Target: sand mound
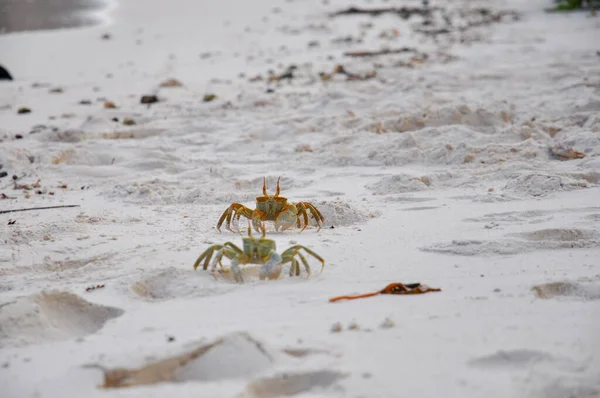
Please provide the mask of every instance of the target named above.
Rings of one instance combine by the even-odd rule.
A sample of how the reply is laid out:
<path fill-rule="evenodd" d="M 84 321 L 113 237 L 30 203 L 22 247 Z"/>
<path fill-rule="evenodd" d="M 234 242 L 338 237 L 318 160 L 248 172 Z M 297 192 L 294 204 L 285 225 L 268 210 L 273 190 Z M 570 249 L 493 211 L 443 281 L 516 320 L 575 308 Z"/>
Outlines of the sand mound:
<path fill-rule="evenodd" d="M 341 201 L 321 201 L 314 204 L 319 210 L 325 218 L 324 227 L 334 226 L 335 227 L 348 226 L 366 222 L 369 218 L 373 218 L 378 215 L 378 211 L 370 211 L 359 209 L 348 203 Z"/>
<path fill-rule="evenodd" d="M 273 367 L 278 360 L 297 358 L 299 356 L 289 354 L 284 350 L 268 348 L 245 332 L 229 334 L 213 342 L 185 352 L 179 355 L 155 362 L 137 369 L 104 369 L 104 387 L 111 388 L 155 384 L 163 382 L 213 381 L 227 380 L 250 377 L 263 372 Z M 267 385 L 267 391 L 285 391 L 309 389 L 303 378 L 289 385 Z M 96 365 L 90 367 L 101 367 Z"/>
<path fill-rule="evenodd" d="M 568 191 L 585 188 L 589 187 L 589 182 L 583 179 L 576 179 L 571 177 L 552 174 L 534 173 L 524 173 L 513 180 L 508 182 L 504 187 L 504 191 L 522 197 L 542 197 L 560 191 Z"/>
<path fill-rule="evenodd" d="M 78 337 L 82 337 L 94 333 L 102 328 L 106 322 L 123 314 L 122 309 L 89 303 L 75 294 L 64 292 L 54 291 L 52 292 L 44 292 L 39 295 L 21 298 L 2 306 L 0 312 L 0 344 L 9 343 L 23 345 L 52 340 L 66 340 Z"/>
<path fill-rule="evenodd" d="M 404 174 L 396 174 L 398 175 L 388 176 L 383 178 L 379 181 L 373 184 L 368 185 L 367 188 L 373 191 L 373 194 L 378 195 L 396 194 L 403 193 L 423 191 L 429 189 L 428 184 L 431 181 L 426 177 L 421 178 Z"/>
<path fill-rule="evenodd" d="M 397 118 L 389 119 L 368 126 L 367 129 L 372 131 L 395 132 L 402 133 L 420 130 L 427 127 L 436 127 L 454 125 L 461 125 L 473 127 L 480 131 L 484 131 L 490 133 L 496 132 L 498 128 L 504 127 L 512 118 L 510 110 L 506 110 L 495 112 L 483 109 L 477 109 L 473 112 L 466 104 L 454 107 L 447 107 L 434 109 L 430 109 L 417 113 L 407 113 Z"/>
<path fill-rule="evenodd" d="M 582 283 L 563 281 L 561 282 L 554 282 L 538 285 L 532 288 L 538 298 L 547 299 L 558 297 L 570 297 L 588 300 L 596 300 L 600 299 L 600 284 Z"/>
<path fill-rule="evenodd" d="M 600 234 L 591 230 L 571 229 L 557 228 L 555 229 L 546 229 L 516 234 L 511 234 L 508 236 L 520 236 L 527 240 L 538 241 L 577 242 L 575 241 L 588 240 L 598 238 Z"/>
<path fill-rule="evenodd" d="M 187 381 L 191 380 L 208 381 L 214 381 L 251 376 L 259 373 L 271 367 L 274 361 L 274 356 L 265 349 L 261 343 L 246 334 L 234 334 L 223 339 L 197 359 L 190 362 L 175 372 L 175 376 L 178 381 Z"/>

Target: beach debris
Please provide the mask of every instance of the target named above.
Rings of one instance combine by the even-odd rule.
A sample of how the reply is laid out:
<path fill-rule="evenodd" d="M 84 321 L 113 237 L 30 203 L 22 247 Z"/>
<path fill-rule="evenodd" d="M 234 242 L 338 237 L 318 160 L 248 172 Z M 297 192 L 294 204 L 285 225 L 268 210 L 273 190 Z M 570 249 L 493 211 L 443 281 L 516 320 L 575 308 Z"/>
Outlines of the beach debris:
<path fill-rule="evenodd" d="M 150 104 L 155 103 L 159 101 L 158 97 L 155 95 L 143 95 L 140 100 L 141 104 Z"/>
<path fill-rule="evenodd" d="M 96 284 L 98 285 L 86 287 L 86 292 L 92 291 L 98 289 L 104 288 L 106 286 L 103 284 Z"/>
<path fill-rule="evenodd" d="M 451 34 L 455 32 L 460 34 L 477 27 L 490 25 L 494 23 L 502 22 L 505 18 L 510 18 L 514 21 L 520 20 L 520 14 L 512 10 L 505 10 L 495 11 L 490 8 L 480 7 L 450 9 L 442 7 L 431 7 L 426 4 L 422 7 L 404 7 L 396 8 L 392 7 L 384 8 L 363 8 L 353 7 L 329 14 L 330 18 L 351 15 L 361 15 L 378 16 L 384 14 L 395 14 L 404 19 L 408 19 L 414 16 L 419 16 L 422 20 L 419 24 L 423 27 L 415 29 L 416 32 L 434 38 L 440 35 Z M 459 37 L 464 42 L 465 37 Z"/>
<path fill-rule="evenodd" d="M 10 210 L 0 210 L 0 214 L 4 214 L 14 212 L 30 211 L 35 210 L 57 209 L 60 208 L 81 207 L 78 205 L 60 205 L 58 206 L 39 207 L 31 208 L 14 209 Z M 10 198 L 3 194 L 2 198 Z"/>
<path fill-rule="evenodd" d="M 136 125 L 136 121 L 130 118 L 124 118 L 122 123 L 127 126 Z"/>
<path fill-rule="evenodd" d="M 92 101 L 88 99 L 84 99 L 80 101 L 79 100 L 79 105 L 91 105 L 92 103 Z"/>
<path fill-rule="evenodd" d="M 391 319 L 386 317 L 382 323 L 380 324 L 380 328 L 385 329 L 392 328 L 396 325 L 395 324 Z"/>
<path fill-rule="evenodd" d="M 30 108 L 24 107 L 19 107 L 17 111 L 18 114 L 27 114 L 32 112 Z"/>
<path fill-rule="evenodd" d="M 271 82 L 278 82 L 287 79 L 287 80 L 291 80 L 295 77 L 293 72 L 297 69 L 297 65 L 291 65 L 281 74 L 277 75 L 272 72 L 269 73 L 269 76 L 268 81 Z"/>
<path fill-rule="evenodd" d="M 391 283 L 382 290 L 377 292 L 363 294 L 359 295 L 349 296 L 340 296 L 332 298 L 328 301 L 332 302 L 336 302 L 342 300 L 347 300 L 370 297 L 375 296 L 382 294 L 403 295 L 422 294 L 430 292 L 438 292 L 442 290 L 438 288 L 432 288 L 426 285 L 419 283 L 404 284 L 400 283 Z"/>
<path fill-rule="evenodd" d="M 11 75 L 8 71 L 7 69 L 0 65 L 0 80 L 13 80 L 13 79 Z"/>
<path fill-rule="evenodd" d="M 3 178 L 9 175 L 8 174 L 6 171 L 1 171 L 0 174 L 0 178 Z"/>
<path fill-rule="evenodd" d="M 13 178 L 13 180 L 15 180 L 13 189 L 17 190 L 18 189 L 27 190 L 31 190 L 35 188 L 39 188 L 41 185 L 41 180 L 38 178 L 35 183 L 29 184 L 18 184 L 16 183 L 16 179 Z"/>
<path fill-rule="evenodd" d="M 339 64 L 334 69 L 331 75 L 324 73 L 320 73 L 321 80 L 326 81 L 331 79 L 333 74 L 339 74 L 347 76 L 347 81 L 362 81 L 371 79 L 376 77 L 377 73 L 376 70 L 371 71 L 363 75 L 355 73 L 349 72 L 346 69 L 343 65 Z"/>
<path fill-rule="evenodd" d="M 8 221 L 8 225 L 13 225 L 15 224 L 17 220 L 15 219 L 16 220 L 9 219 Z"/>
<path fill-rule="evenodd" d="M 117 107 L 114 102 L 110 101 L 105 101 L 103 106 L 104 106 L 105 109 L 116 109 Z"/>
<path fill-rule="evenodd" d="M 171 78 L 162 82 L 159 86 L 162 87 L 182 87 L 183 85 L 179 80 L 172 78 Z"/>
<path fill-rule="evenodd" d="M 360 328 L 358 324 L 354 321 L 352 321 L 349 325 L 347 329 L 350 330 L 360 330 Z"/>
<path fill-rule="evenodd" d="M 216 99 L 217 99 L 217 95 L 216 95 L 212 93 L 206 93 L 203 98 L 203 102 L 210 102 Z"/>
<path fill-rule="evenodd" d="M 576 151 L 572 148 L 568 148 L 564 146 L 559 144 L 554 146 L 548 147 L 550 152 L 556 159 L 564 160 L 581 159 L 587 157 L 584 153 Z"/>
<path fill-rule="evenodd" d="M 265 176 L 262 191 L 264 195 L 256 198 L 256 209 L 252 210 L 238 203 L 234 203 L 229 206 L 220 217 L 216 227 L 219 232 L 222 224 L 226 221 L 225 228 L 232 232 L 240 232 L 231 230 L 231 222 L 233 217 L 239 220 L 242 215 L 253 222 L 252 224 L 257 232 L 264 231 L 263 221 L 274 221 L 276 230 L 284 231 L 296 224 L 303 232 L 309 224 L 309 213 L 315 221 L 319 231 L 325 219 L 317 208 L 309 202 L 297 202 L 296 204 L 288 203 L 287 198 L 279 196 L 280 192 L 280 178 L 277 179 L 276 195 L 267 195 L 266 177 Z"/>
<path fill-rule="evenodd" d="M 313 152 L 313 149 L 309 146 L 311 145 L 305 144 L 299 144 L 295 149 L 296 152 Z"/>
<path fill-rule="evenodd" d="M 329 15 L 333 17 L 351 15 L 361 15 L 378 16 L 384 14 L 396 14 L 402 18 L 407 19 L 415 15 L 423 17 L 429 16 L 434 10 L 438 10 L 440 8 L 424 7 L 404 7 L 396 8 L 392 7 L 384 8 L 377 8 L 365 9 L 352 6 L 344 10 L 338 11 Z"/>
<path fill-rule="evenodd" d="M 341 323 L 340 322 L 336 322 L 332 325 L 331 330 L 331 332 L 334 333 L 338 333 L 342 331 L 343 329 L 343 327 Z"/>
<path fill-rule="evenodd" d="M 352 57 L 372 57 L 385 55 L 405 53 L 417 53 L 417 49 L 410 47 L 400 47 L 402 48 L 390 49 L 384 49 L 376 51 L 353 51 L 345 52 L 343 56 Z"/>
<path fill-rule="evenodd" d="M 64 89 L 60 87 L 56 87 L 51 89 L 50 88 L 49 93 L 51 93 L 55 94 L 62 93 L 64 92 Z"/>
<path fill-rule="evenodd" d="M 322 263 L 321 273 L 324 267 L 325 261 L 313 251 L 301 245 L 295 245 L 278 254 L 276 250 L 276 242 L 265 237 L 266 232 L 263 226 L 261 238 L 254 238 L 251 234 L 252 228 L 248 224 L 248 237 L 243 238 L 243 250 L 231 242 L 227 242 L 222 245 L 213 245 L 203 252 L 194 263 L 194 271 L 203 261 L 202 270 L 209 269 L 216 277 L 220 274 L 226 277 L 231 275 L 236 282 L 240 283 L 244 282 L 243 272 L 239 265 L 256 264 L 261 266 L 259 270 L 259 278 L 273 280 L 278 279 L 282 270 L 282 265 L 291 262 L 289 276 L 300 276 L 300 259 L 308 275 L 312 274 L 306 257 L 301 253 L 301 249 Z M 232 261 L 229 268 L 224 268 L 221 262 L 223 255 Z M 212 254 L 216 253 L 215 257 L 211 262 Z M 216 269 L 217 264 L 221 267 Z"/>

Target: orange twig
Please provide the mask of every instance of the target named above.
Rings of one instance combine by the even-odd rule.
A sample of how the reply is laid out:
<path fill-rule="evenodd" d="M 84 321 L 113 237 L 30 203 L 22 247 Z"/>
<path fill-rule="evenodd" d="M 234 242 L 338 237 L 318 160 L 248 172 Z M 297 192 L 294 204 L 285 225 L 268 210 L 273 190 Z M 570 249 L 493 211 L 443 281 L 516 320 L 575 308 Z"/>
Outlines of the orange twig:
<path fill-rule="evenodd" d="M 370 297 L 382 294 L 407 295 L 412 294 L 422 294 L 430 292 L 438 292 L 442 290 L 439 288 L 432 288 L 426 285 L 419 283 L 406 284 L 398 283 L 392 283 L 387 286 L 379 292 L 368 293 L 359 295 L 351 296 L 340 296 L 332 298 L 328 301 L 333 302 L 343 300 L 347 300 Z"/>

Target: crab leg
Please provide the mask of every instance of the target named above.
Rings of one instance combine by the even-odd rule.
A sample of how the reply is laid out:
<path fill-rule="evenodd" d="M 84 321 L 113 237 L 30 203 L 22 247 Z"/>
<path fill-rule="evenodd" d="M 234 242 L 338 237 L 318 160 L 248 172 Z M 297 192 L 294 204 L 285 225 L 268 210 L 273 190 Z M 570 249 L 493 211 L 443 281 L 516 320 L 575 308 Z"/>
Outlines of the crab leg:
<path fill-rule="evenodd" d="M 214 245 L 210 247 L 199 256 L 193 266 L 194 270 L 196 270 L 201 262 L 205 259 L 204 263 L 203 268 L 205 271 L 206 269 L 207 268 L 213 253 L 215 250 L 219 250 L 223 248 L 223 245 Z"/>
<path fill-rule="evenodd" d="M 311 214 L 315 220 L 319 231 L 322 227 L 322 223 L 326 220 L 325 219 L 318 209 L 315 206 L 308 202 L 299 202 L 295 205 L 299 208 L 299 214 L 302 213 L 305 220 L 305 224 L 301 232 L 308 226 L 308 222 L 307 209 Z"/>
<path fill-rule="evenodd" d="M 298 210 L 297 224 L 298 228 L 303 228 L 299 231 L 301 232 L 305 230 L 309 224 L 309 220 L 306 208 L 302 203 L 303 202 L 300 202 L 296 205 Z M 303 216 L 304 226 L 302 227 L 301 222 L 300 216 Z"/>
<path fill-rule="evenodd" d="M 306 259 L 299 251 L 303 249 L 309 254 L 314 257 L 322 263 L 321 272 L 323 268 L 325 263 L 324 259 L 317 254 L 313 251 L 305 247 L 300 245 L 296 245 L 289 248 L 282 253 L 282 263 L 292 262 L 291 270 L 290 271 L 290 276 L 294 272 L 299 276 L 299 263 L 294 257 L 298 254 L 308 273 L 310 274 L 310 269 L 308 263 Z"/>
<path fill-rule="evenodd" d="M 226 229 L 232 232 L 236 232 L 230 228 L 232 218 L 234 214 L 239 217 L 243 215 L 243 216 L 251 220 L 252 216 L 252 210 L 238 203 L 233 203 L 224 211 L 219 220 L 216 227 L 220 233 L 220 228 L 224 221 L 225 223 Z"/>
<path fill-rule="evenodd" d="M 234 244 L 230 242 L 226 242 L 225 244 L 221 245 L 214 245 L 210 247 L 204 252 L 200 255 L 194 264 L 194 269 L 195 271 L 204 259 L 203 267 L 202 265 L 203 271 L 207 269 L 210 263 L 210 261 L 215 250 L 217 251 L 217 255 L 215 259 L 221 266 L 220 260 L 223 255 L 231 260 L 235 258 L 239 254 L 244 252 Z"/>

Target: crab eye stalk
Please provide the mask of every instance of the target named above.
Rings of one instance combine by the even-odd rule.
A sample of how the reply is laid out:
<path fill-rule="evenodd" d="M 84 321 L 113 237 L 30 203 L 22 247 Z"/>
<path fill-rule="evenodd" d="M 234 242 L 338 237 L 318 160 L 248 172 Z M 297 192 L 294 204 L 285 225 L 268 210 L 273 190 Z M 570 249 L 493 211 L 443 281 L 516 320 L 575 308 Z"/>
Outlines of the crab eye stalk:
<path fill-rule="evenodd" d="M 275 197 L 278 197 L 280 193 L 280 178 L 279 176 L 277 183 L 276 192 Z"/>
<path fill-rule="evenodd" d="M 264 177 L 263 189 L 262 189 L 264 197 L 265 196 L 267 196 L 266 178 L 267 177 Z"/>

